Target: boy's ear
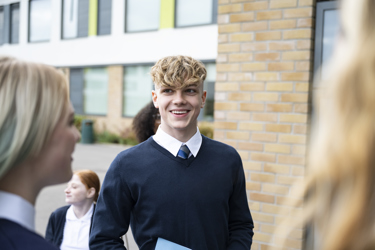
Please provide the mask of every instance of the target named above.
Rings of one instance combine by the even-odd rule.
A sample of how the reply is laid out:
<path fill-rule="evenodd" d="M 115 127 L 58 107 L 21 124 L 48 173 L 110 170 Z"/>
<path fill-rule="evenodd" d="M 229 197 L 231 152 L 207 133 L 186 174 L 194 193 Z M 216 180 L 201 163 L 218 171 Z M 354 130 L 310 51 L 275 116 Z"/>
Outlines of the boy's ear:
<path fill-rule="evenodd" d="M 202 101 L 201 108 L 203 108 L 205 104 L 207 95 L 207 91 L 204 90 L 202 96 Z"/>
<path fill-rule="evenodd" d="M 153 90 L 152 93 L 152 98 L 155 108 L 160 108 L 158 106 L 157 99 L 157 95 L 156 90 Z"/>
<path fill-rule="evenodd" d="M 96 188 L 92 187 L 91 188 L 87 190 L 87 198 L 93 198 L 95 194 L 95 189 Z"/>

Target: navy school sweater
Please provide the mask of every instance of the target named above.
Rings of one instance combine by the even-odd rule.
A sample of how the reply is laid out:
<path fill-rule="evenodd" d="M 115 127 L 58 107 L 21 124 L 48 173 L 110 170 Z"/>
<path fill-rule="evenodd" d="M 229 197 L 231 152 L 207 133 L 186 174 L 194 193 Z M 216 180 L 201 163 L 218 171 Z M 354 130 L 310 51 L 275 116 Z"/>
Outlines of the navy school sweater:
<path fill-rule="evenodd" d="M 202 145 L 196 158 L 192 156 L 186 160 L 174 156 L 168 151 L 159 145 L 151 138 L 144 142 L 120 153 L 112 163 L 105 177 L 93 219 L 90 240 L 90 249 L 125 249 L 120 237 L 126 233 L 130 224 L 136 242 L 141 250 L 155 249 L 158 236 L 165 239 L 195 250 L 250 249 L 253 233 L 253 221 L 248 206 L 243 168 L 240 157 L 234 148 L 203 136 Z"/>

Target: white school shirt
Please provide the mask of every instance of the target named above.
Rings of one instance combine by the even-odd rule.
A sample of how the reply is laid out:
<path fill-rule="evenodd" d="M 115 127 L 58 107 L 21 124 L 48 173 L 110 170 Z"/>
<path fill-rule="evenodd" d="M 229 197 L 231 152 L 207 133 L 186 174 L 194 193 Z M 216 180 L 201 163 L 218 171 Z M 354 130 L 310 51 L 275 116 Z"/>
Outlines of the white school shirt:
<path fill-rule="evenodd" d="M 14 222 L 20 225 L 33 232 L 35 232 L 35 209 L 33 205 L 29 202 L 23 198 L 17 195 L 8 192 L 0 191 L 0 218 L 6 219 Z"/>
<path fill-rule="evenodd" d="M 67 211 L 62 244 L 61 243 L 60 250 L 89 250 L 89 234 L 91 222 L 91 218 L 93 213 L 93 203 L 89 210 L 82 218 L 78 219 L 75 214 L 73 210 L 73 206 L 70 206 Z"/>
<path fill-rule="evenodd" d="M 186 144 L 190 151 L 189 158 L 192 154 L 195 158 L 196 157 L 198 153 L 202 143 L 202 137 L 200 133 L 198 126 L 197 128 L 197 132 L 185 143 L 182 142 L 171 136 L 162 130 L 162 129 L 159 125 L 159 127 L 156 133 L 153 137 L 154 141 L 167 150 L 173 155 L 176 157 L 181 146 Z"/>

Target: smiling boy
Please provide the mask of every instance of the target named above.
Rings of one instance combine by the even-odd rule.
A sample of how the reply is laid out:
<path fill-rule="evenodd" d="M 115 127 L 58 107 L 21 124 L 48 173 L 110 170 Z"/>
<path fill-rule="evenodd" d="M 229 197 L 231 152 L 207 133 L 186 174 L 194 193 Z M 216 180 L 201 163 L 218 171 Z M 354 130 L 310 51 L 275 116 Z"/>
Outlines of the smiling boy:
<path fill-rule="evenodd" d="M 152 68 L 151 73 L 155 86 L 152 96 L 155 107 L 159 109 L 161 117 L 161 123 L 155 135 L 146 141 L 119 154 L 111 165 L 106 175 L 93 220 L 93 226 L 90 238 L 90 249 L 125 249 L 120 236 L 126 233 L 130 224 L 136 242 L 141 250 L 155 249 L 157 242 L 163 239 L 194 250 L 239 249 L 249 250 L 252 242 L 253 224 L 247 201 L 244 173 L 241 160 L 236 150 L 229 146 L 202 136 L 197 127 L 197 118 L 205 103 L 207 93 L 203 89 L 203 83 L 206 77 L 206 69 L 202 63 L 190 57 L 184 56 L 171 56 L 160 59 Z"/>

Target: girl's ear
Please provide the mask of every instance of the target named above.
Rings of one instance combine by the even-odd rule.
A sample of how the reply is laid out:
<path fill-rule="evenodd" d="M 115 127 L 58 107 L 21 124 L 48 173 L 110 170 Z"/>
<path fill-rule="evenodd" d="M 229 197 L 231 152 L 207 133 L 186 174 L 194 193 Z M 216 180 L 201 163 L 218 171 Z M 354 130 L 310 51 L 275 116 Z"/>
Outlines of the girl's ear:
<path fill-rule="evenodd" d="M 94 198 L 95 193 L 96 191 L 94 187 L 91 187 L 91 188 L 87 190 L 87 198 Z"/>

